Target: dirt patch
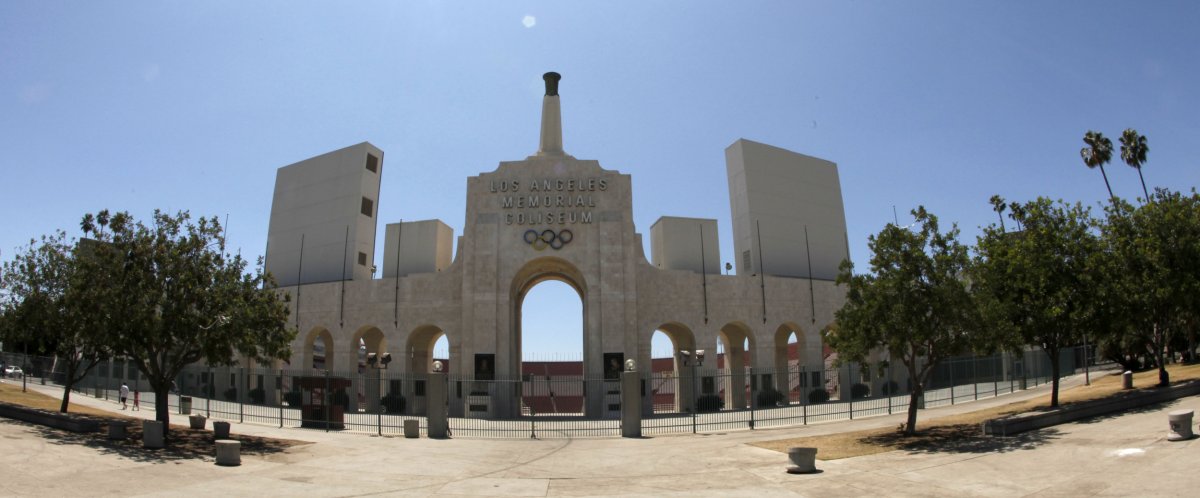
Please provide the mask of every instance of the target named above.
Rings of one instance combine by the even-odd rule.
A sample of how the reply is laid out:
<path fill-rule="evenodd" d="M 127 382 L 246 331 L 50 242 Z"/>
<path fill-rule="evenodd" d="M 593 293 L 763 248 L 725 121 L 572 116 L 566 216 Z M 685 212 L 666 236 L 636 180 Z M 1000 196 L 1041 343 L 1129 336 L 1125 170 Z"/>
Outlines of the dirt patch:
<path fill-rule="evenodd" d="M 163 449 L 146 449 L 142 447 L 141 419 L 135 418 L 70 403 L 68 414 L 74 417 L 98 421 L 105 427 L 101 432 L 82 434 L 15 421 L 6 422 L 27 425 L 37 431 L 45 438 L 58 444 L 77 444 L 95 448 L 103 453 L 116 453 L 136 460 L 155 461 L 194 459 L 213 459 L 215 451 L 213 431 L 194 429 L 184 425 L 171 424 L 167 447 Z M 241 442 L 241 455 L 249 456 L 276 457 L 292 448 L 312 444 L 306 441 L 258 437 L 234 433 L 232 438 Z M 57 413 L 62 400 L 31 391 L 22 392 L 19 384 L 0 383 L 0 401 Z M 113 423 L 127 423 L 127 439 L 114 441 L 107 438 L 107 426 Z M 187 417 L 177 416 L 186 422 Z"/>
<path fill-rule="evenodd" d="M 831 460 L 899 450 L 914 452 L 997 452 L 1034 447 L 1056 437 L 1057 431 L 1051 428 L 1008 438 L 999 438 L 982 435 L 981 424 L 985 420 L 1022 413 L 1049 410 L 1050 395 L 1046 394 L 1035 398 L 971 412 L 924 420 L 918 415 L 918 434 L 905 436 L 899 428 L 875 429 L 826 435 L 757 442 L 751 445 L 785 453 L 789 447 L 815 447 L 819 449 L 817 457 L 822 460 Z M 1065 405 L 1103 398 L 1125 397 L 1135 391 L 1121 390 L 1121 375 L 1094 376 L 1091 385 L 1062 390 L 1059 394 L 1060 404 Z M 1168 370 L 1173 384 L 1200 378 L 1200 365 L 1169 365 Z M 1158 370 L 1134 373 L 1134 390 L 1153 389 L 1158 382 Z"/>

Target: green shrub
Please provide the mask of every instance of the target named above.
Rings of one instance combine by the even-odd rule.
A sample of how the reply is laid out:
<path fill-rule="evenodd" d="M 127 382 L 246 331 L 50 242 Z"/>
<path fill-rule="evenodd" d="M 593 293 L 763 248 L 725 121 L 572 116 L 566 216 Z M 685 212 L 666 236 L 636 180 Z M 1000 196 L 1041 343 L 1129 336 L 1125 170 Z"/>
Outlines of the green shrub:
<path fill-rule="evenodd" d="M 721 405 L 721 399 L 716 394 L 707 394 L 699 397 L 697 401 L 697 410 L 699 413 L 720 411 Z"/>
<path fill-rule="evenodd" d="M 887 381 L 881 388 L 881 393 L 888 396 L 892 396 L 899 393 L 898 384 L 894 381 Z"/>
<path fill-rule="evenodd" d="M 851 386 L 851 391 L 850 389 L 852 399 L 858 399 L 868 397 L 870 394 L 870 388 L 867 384 L 861 383 L 856 383 Z"/>
<path fill-rule="evenodd" d="M 830 398 L 829 392 L 822 388 L 816 388 L 808 393 L 808 398 L 809 402 L 814 404 L 827 402 Z"/>
<path fill-rule="evenodd" d="M 783 393 L 774 389 L 769 389 L 758 392 L 757 397 L 757 407 L 773 407 L 785 404 L 786 397 Z"/>
<path fill-rule="evenodd" d="M 260 405 L 264 403 L 265 399 L 265 391 L 261 387 L 257 387 L 252 389 L 248 393 L 252 403 Z"/>
<path fill-rule="evenodd" d="M 406 400 L 403 396 L 396 393 L 389 393 L 380 400 L 382 405 L 388 413 L 397 413 L 395 414 L 403 413 L 406 407 Z"/>
<path fill-rule="evenodd" d="M 300 390 L 294 390 L 284 393 L 283 397 L 285 402 L 289 406 L 294 407 L 298 407 L 302 404 L 303 396 Z"/>
<path fill-rule="evenodd" d="M 346 412 L 351 411 L 350 397 L 344 389 L 338 389 L 333 395 L 332 400 L 332 404 L 342 406 Z"/>
<path fill-rule="evenodd" d="M 234 402 L 237 401 L 237 391 L 236 387 L 230 387 L 223 392 L 224 398 L 228 401 Z"/>

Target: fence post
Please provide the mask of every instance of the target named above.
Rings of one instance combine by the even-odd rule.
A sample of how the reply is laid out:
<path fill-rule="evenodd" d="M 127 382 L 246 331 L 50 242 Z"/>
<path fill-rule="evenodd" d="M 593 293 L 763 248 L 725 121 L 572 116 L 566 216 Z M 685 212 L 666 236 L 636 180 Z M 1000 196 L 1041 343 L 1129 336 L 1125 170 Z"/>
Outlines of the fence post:
<path fill-rule="evenodd" d="M 895 395 L 895 388 L 890 387 L 894 384 L 894 379 L 892 375 L 892 364 L 890 360 L 890 353 L 889 355 L 889 360 L 887 363 L 887 380 L 884 385 L 889 392 L 887 393 L 888 405 L 888 414 L 892 415 L 892 399 Z"/>
<path fill-rule="evenodd" d="M 755 386 L 757 383 L 754 376 L 754 371 L 753 367 L 747 367 L 747 371 L 749 372 L 750 386 L 750 399 L 748 400 L 750 408 L 750 414 L 749 429 L 753 430 L 755 425 L 755 416 L 754 412 L 756 401 L 755 390 Z"/>
<path fill-rule="evenodd" d="M 621 382 L 620 386 L 621 398 L 621 427 L 622 437 L 638 438 L 642 436 L 641 417 L 640 374 L 632 369 L 621 372 Z"/>
<path fill-rule="evenodd" d="M 998 386 L 998 381 L 996 369 L 996 362 L 991 360 L 994 358 L 990 356 L 989 359 L 989 365 L 992 371 L 993 385 L 993 397 L 999 397 Z"/>
<path fill-rule="evenodd" d="M 239 408 L 239 423 L 244 423 L 244 413 L 245 403 L 249 395 L 249 367 L 238 367 L 242 374 L 243 382 L 243 388 L 238 396 Z"/>
<path fill-rule="evenodd" d="M 215 378 L 213 374 L 211 365 L 208 364 L 207 381 L 204 385 L 205 392 L 203 393 L 205 397 L 206 403 L 205 409 L 207 418 L 211 418 L 211 394 L 215 392 Z"/>
<path fill-rule="evenodd" d="M 334 397 L 330 390 L 330 370 L 326 369 L 325 372 L 325 389 L 323 393 L 324 399 L 323 398 L 324 412 L 324 421 L 325 431 L 329 433 L 329 427 L 331 424 L 331 407 Z"/>
<path fill-rule="evenodd" d="M 850 384 L 841 388 L 842 389 L 841 394 L 849 399 L 849 419 L 853 421 L 853 378 L 852 363 L 847 362 L 847 371 L 846 384 Z"/>
<path fill-rule="evenodd" d="M 377 371 L 377 381 L 373 394 L 370 389 L 367 389 L 368 394 L 374 397 L 378 396 L 379 391 L 382 391 L 382 373 L 383 369 L 379 368 Z M 382 414 L 384 410 L 384 406 L 382 402 L 377 405 L 377 427 L 378 435 L 382 436 Z M 368 400 L 368 407 L 372 403 Z"/>
<path fill-rule="evenodd" d="M 802 417 L 803 425 L 807 425 L 807 394 L 802 386 L 806 386 L 806 382 L 803 381 L 798 384 L 798 389 L 800 389 L 800 400 L 802 407 Z M 802 364 L 800 367 L 802 379 L 804 379 L 807 374 L 806 370 L 806 366 Z"/>
<path fill-rule="evenodd" d="M 972 382 L 974 390 L 974 400 L 979 400 L 978 391 L 978 374 L 977 365 L 978 359 L 977 355 L 973 351 L 972 358 Z"/>
<path fill-rule="evenodd" d="M 277 383 L 277 395 L 276 399 L 279 406 L 279 427 L 283 428 L 284 408 L 284 403 L 285 401 L 284 392 L 282 388 L 283 384 L 283 370 L 280 368 Z"/>
<path fill-rule="evenodd" d="M 954 386 L 957 384 L 954 384 L 954 359 L 947 361 L 950 366 L 950 404 L 954 404 Z"/>

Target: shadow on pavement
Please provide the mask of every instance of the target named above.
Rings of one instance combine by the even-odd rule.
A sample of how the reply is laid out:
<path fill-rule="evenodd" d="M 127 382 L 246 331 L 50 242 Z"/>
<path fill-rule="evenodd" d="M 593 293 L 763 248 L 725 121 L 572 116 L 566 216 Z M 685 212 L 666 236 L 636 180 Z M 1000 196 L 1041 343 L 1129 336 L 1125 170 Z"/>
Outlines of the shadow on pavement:
<path fill-rule="evenodd" d="M 82 446 L 94 449 L 102 454 L 118 455 L 139 462 L 154 463 L 198 459 L 215 459 L 215 445 L 212 431 L 191 429 L 186 427 L 172 425 L 168 437 L 167 448 L 149 449 L 142 446 L 141 420 L 135 420 L 84 415 L 80 417 L 97 420 L 102 423 L 102 431 L 92 433 L 77 433 L 9 419 L 0 419 L 0 423 L 25 426 L 52 444 Z M 241 442 L 241 455 L 246 456 L 268 456 L 285 452 L 290 448 L 311 443 L 305 441 L 265 438 L 233 433 L 230 438 Z M 120 440 L 110 440 L 107 436 L 108 424 L 115 421 L 127 422 L 127 438 Z"/>
<path fill-rule="evenodd" d="M 1000 437 L 984 436 L 978 424 L 958 424 L 956 425 L 934 426 L 920 431 L 917 435 L 907 436 L 900 432 L 876 435 L 863 438 L 862 441 L 869 444 L 885 446 L 912 453 L 1002 453 L 1020 450 L 1031 450 L 1060 437 L 1060 431 L 1050 428 L 1023 433 L 1012 437 Z"/>

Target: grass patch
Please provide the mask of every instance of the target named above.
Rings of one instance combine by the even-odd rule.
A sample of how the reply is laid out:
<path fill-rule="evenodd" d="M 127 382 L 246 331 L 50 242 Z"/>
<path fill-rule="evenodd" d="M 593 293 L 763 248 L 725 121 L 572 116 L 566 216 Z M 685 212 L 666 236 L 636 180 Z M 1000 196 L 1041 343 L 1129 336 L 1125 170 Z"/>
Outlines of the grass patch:
<path fill-rule="evenodd" d="M 789 447 L 819 447 L 817 458 L 824 460 L 832 460 L 899 450 L 915 452 L 984 452 L 1007 451 L 1035 446 L 1045 439 L 1053 438 L 1056 431 L 1047 428 L 1034 434 L 1026 433 L 1013 438 L 998 438 L 982 435 L 981 424 L 986 420 L 1020 413 L 1049 410 L 1050 394 L 1034 398 L 971 412 L 923 420 L 919 413 L 917 421 L 918 434 L 908 436 L 898 429 L 884 428 L 825 435 L 756 442 L 751 445 L 785 453 Z M 1124 396 L 1130 393 L 1121 389 L 1121 375 L 1094 376 L 1090 386 L 1080 386 L 1060 391 L 1059 399 L 1061 406 L 1103 398 Z M 1187 365 L 1171 364 L 1167 369 L 1174 384 L 1200 378 L 1200 365 Z M 1158 370 L 1134 373 L 1134 390 L 1151 389 L 1158 383 Z"/>
<path fill-rule="evenodd" d="M 194 430 L 187 426 L 171 423 L 168 446 L 160 450 L 142 448 L 142 429 L 140 419 L 71 403 L 68 409 L 68 415 L 84 419 L 96 420 L 105 426 L 115 422 L 127 423 L 128 439 L 116 441 L 108 441 L 106 427 L 102 432 L 82 434 L 15 421 L 10 423 L 27 425 L 34 428 L 42 437 L 60 444 L 77 444 L 95 448 L 103 453 L 116 453 L 136 460 L 153 461 L 212 458 L 215 451 L 213 432 L 209 430 Z M 61 398 L 55 398 L 33 391 L 22 392 L 20 385 L 6 382 L 0 385 L 0 402 L 4 402 L 57 413 L 61 405 Z M 233 433 L 232 438 L 241 442 L 241 454 L 245 456 L 269 456 L 285 452 L 290 448 L 310 444 L 305 441 L 259 437 Z M 187 416 L 174 415 L 171 420 L 187 421 Z"/>

